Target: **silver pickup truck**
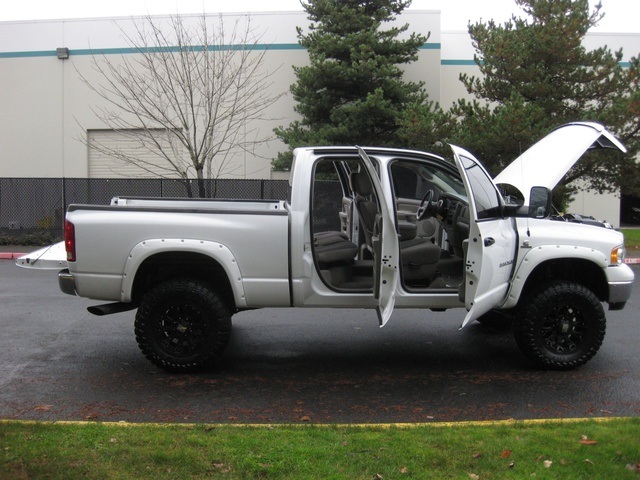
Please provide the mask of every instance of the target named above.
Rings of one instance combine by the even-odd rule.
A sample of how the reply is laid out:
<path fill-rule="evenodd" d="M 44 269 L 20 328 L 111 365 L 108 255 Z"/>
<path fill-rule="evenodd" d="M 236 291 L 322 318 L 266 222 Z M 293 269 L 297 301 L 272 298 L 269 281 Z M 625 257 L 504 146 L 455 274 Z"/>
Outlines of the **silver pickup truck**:
<path fill-rule="evenodd" d="M 22 266 L 60 266 L 59 287 L 66 293 L 108 302 L 88 309 L 100 315 L 137 308 L 134 334 L 143 353 L 153 364 L 172 372 L 190 372 L 209 368 L 223 352 L 231 331 L 231 316 L 238 311 L 263 307 L 375 308 L 381 327 L 388 322 L 395 308 L 418 308 L 437 312 L 452 308 L 467 308 L 462 327 L 474 320 L 489 321 L 496 310 L 512 319 L 516 343 L 527 357 L 541 368 L 570 369 L 582 365 L 596 354 L 605 336 L 606 322 L 602 301 L 612 310 L 622 309 L 630 294 L 635 275 L 624 262 L 623 234 L 600 226 L 551 220 L 551 189 L 586 151 L 597 147 L 626 151 L 617 139 L 597 123 L 573 123 L 559 127 L 520 156 L 493 180 L 473 154 L 453 145 L 453 163 L 430 153 L 387 148 L 319 147 L 297 148 L 291 173 L 290 199 L 274 201 L 236 201 L 115 197 L 108 206 L 70 205 L 66 215 L 64 245 L 23 256 L 17 263 Z"/>

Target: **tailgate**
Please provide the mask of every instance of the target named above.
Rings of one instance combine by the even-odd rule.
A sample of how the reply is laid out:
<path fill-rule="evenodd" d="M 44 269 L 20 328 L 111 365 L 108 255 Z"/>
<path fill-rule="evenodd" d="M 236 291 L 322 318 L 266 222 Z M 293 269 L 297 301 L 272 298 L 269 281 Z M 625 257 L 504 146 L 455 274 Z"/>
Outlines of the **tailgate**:
<path fill-rule="evenodd" d="M 64 242 L 65 241 L 60 242 L 24 255 L 16 259 L 16 265 L 20 267 L 34 269 L 40 269 L 44 270 L 51 269 L 63 269 L 68 267 Z"/>

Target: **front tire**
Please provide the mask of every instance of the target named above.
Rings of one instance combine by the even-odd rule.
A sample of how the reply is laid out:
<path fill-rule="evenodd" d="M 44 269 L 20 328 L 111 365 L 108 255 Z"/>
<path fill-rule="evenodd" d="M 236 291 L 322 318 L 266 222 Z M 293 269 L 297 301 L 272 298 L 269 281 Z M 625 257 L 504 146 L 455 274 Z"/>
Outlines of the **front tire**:
<path fill-rule="evenodd" d="M 143 354 L 155 365 L 167 371 L 183 373 L 196 372 L 210 368 L 221 355 L 229 340 L 231 329 L 231 316 L 227 307 L 209 287 L 195 280 L 185 279 L 178 279 L 165 282 L 153 288 L 142 297 L 135 321 L 135 332 L 136 340 Z"/>
<path fill-rule="evenodd" d="M 568 282 L 552 282 L 531 295 L 520 310 L 521 315 L 514 323 L 514 334 L 516 342 L 523 353 L 537 365 L 545 369 L 562 370 L 570 370 L 584 364 L 596 354 L 604 339 L 606 328 L 606 317 L 601 303 L 594 293 L 581 285 Z"/>

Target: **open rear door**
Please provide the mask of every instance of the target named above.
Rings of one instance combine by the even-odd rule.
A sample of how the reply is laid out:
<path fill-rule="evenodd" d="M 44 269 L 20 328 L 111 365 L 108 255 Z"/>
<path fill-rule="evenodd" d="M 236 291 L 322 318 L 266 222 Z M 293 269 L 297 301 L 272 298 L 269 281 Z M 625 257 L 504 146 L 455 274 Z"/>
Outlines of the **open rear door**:
<path fill-rule="evenodd" d="M 478 161 L 468 151 L 452 145 L 456 163 L 462 177 L 469 199 L 470 229 L 465 258 L 465 276 L 460 293 L 469 311 L 463 322 L 462 327 L 494 308 L 502 304 L 507 294 L 514 268 L 517 245 L 517 234 L 513 218 L 503 218 L 503 205 L 501 196 L 490 176 Z"/>
<path fill-rule="evenodd" d="M 381 327 L 385 325 L 391 316 L 395 303 L 395 294 L 398 282 L 399 247 L 398 238 L 391 215 L 391 210 L 385 197 L 373 163 L 366 153 L 362 148 L 358 147 L 358 151 L 375 191 L 380 211 L 376 219 L 376 225 L 372 241 L 374 253 L 374 293 L 378 302 L 377 311 Z"/>

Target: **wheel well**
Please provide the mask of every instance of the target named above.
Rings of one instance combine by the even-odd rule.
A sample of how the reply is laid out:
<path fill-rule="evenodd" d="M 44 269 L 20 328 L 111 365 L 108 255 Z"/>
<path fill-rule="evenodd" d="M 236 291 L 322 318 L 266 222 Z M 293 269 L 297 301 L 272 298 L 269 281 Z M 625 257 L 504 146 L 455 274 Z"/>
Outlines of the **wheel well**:
<path fill-rule="evenodd" d="M 226 304 L 230 311 L 236 310 L 233 292 L 226 272 L 220 263 L 210 257 L 199 253 L 183 252 L 163 252 L 148 258 L 141 264 L 136 273 L 132 291 L 132 301 L 137 303 L 146 292 L 157 285 L 171 279 L 178 278 L 191 278 L 199 280 L 210 285 Z"/>
<path fill-rule="evenodd" d="M 564 280 L 573 282 L 582 285 L 593 292 L 601 302 L 608 300 L 608 290 L 606 278 L 602 268 L 590 261 L 582 259 L 553 259 L 545 262 L 539 265 L 532 271 L 527 280 L 520 298 L 524 298 L 531 290 L 548 281 L 555 280 Z"/>

